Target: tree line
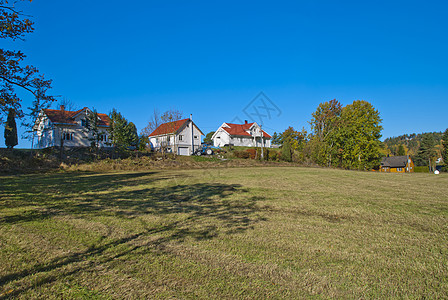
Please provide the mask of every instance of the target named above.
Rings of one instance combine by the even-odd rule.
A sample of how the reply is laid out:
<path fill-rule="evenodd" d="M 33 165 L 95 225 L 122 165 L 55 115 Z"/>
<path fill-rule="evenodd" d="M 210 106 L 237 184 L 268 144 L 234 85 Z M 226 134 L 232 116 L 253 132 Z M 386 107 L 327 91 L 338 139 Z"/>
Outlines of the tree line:
<path fill-rule="evenodd" d="M 298 131 L 291 127 L 280 133 L 274 133 L 272 143 L 282 145 L 281 156 L 284 160 L 291 161 L 310 163 L 328 167 L 337 167 L 349 169 L 367 170 L 376 167 L 381 156 L 381 120 L 379 113 L 369 102 L 362 100 L 356 100 L 351 104 L 344 106 L 337 100 L 333 100 L 321 103 L 312 114 L 312 118 L 309 122 L 311 129 L 310 134 L 304 129 Z"/>

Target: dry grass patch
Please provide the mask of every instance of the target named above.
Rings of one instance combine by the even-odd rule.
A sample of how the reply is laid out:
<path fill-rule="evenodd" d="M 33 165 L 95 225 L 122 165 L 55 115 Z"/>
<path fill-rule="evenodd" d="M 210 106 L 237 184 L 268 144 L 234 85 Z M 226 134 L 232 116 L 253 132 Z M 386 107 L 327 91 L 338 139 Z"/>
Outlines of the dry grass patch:
<path fill-rule="evenodd" d="M 82 173 L 72 172 L 44 175 L 0 177 L 0 298 L 159 298 L 330 298 L 448 298 L 448 176 L 423 174 L 387 174 L 290 167 L 257 167 L 186 170 L 166 170 L 124 173 Z"/>

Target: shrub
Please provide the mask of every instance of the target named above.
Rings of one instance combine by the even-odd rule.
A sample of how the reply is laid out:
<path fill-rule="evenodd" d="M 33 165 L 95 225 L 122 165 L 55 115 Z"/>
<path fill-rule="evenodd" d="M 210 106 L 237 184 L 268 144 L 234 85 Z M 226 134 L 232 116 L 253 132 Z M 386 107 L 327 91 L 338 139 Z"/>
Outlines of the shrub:
<path fill-rule="evenodd" d="M 237 150 L 233 152 L 234 156 L 238 158 L 241 158 L 246 159 L 250 158 L 250 153 L 244 150 L 239 151 Z"/>
<path fill-rule="evenodd" d="M 257 149 L 247 149 L 246 152 L 249 153 L 249 157 L 250 159 L 254 159 L 257 158 Z"/>
<path fill-rule="evenodd" d="M 276 161 L 280 160 L 279 159 L 279 153 L 276 151 L 271 149 L 268 153 L 268 156 L 267 156 L 269 160 Z"/>
<path fill-rule="evenodd" d="M 291 147 L 289 143 L 284 143 L 281 149 L 281 159 L 285 161 L 290 162 L 292 161 L 292 154 Z"/>

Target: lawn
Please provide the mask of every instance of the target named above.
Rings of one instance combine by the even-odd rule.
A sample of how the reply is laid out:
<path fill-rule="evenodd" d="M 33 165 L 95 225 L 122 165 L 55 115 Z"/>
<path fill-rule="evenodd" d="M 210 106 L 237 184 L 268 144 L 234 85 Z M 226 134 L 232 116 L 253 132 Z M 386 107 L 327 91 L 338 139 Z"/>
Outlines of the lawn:
<path fill-rule="evenodd" d="M 69 172 L 53 174 L 0 177 L 0 298 L 99 299 L 196 298 L 216 299 L 295 298 L 448 298 L 448 175 L 414 174 L 394 174 L 291 167 L 253 167 L 120 173 L 91 173 Z"/>

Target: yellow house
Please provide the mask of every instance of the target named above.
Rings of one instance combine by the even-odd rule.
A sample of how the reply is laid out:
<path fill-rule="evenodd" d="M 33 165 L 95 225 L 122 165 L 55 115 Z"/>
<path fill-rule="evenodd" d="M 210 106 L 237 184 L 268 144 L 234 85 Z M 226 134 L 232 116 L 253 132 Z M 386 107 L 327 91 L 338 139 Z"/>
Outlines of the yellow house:
<path fill-rule="evenodd" d="M 381 165 L 379 171 L 382 172 L 392 172 L 401 173 L 410 172 L 414 172 L 414 164 L 410 156 L 394 156 L 390 157 L 384 157 L 381 162 Z"/>

